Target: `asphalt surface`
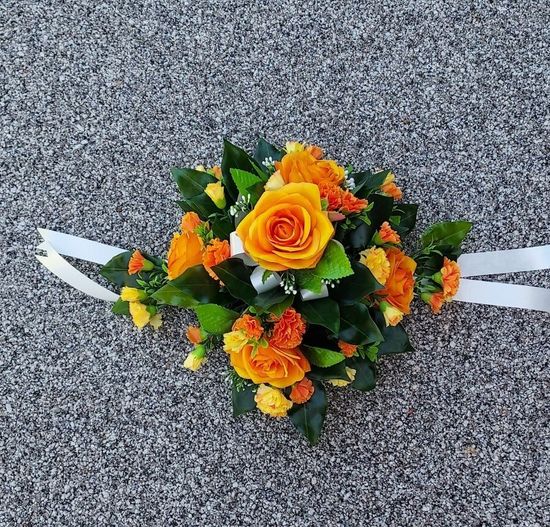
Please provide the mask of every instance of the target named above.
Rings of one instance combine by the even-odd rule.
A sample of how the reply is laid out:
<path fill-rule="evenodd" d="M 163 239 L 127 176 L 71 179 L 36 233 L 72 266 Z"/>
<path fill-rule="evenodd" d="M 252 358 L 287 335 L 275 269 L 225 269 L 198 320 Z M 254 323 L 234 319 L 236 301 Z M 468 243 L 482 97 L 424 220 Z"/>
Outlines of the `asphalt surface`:
<path fill-rule="evenodd" d="M 288 138 L 315 141 L 344 163 L 393 167 L 409 201 L 422 203 L 419 230 L 437 220 L 466 218 L 476 221 L 466 251 L 514 248 L 550 243 L 549 99 L 549 14 L 547 1 L 470 1 L 144 2 L 62 2 L 5 0 L 0 8 L 1 54 L 1 171 L 0 466 L 0 526 L 147 525 L 381 526 L 541 527 L 550 524 L 548 440 L 550 317 L 542 313 L 455 303 L 435 319 L 420 305 L 406 324 L 417 353 L 382 362 L 378 390 L 369 394 L 329 388 L 330 409 L 320 445 L 311 449 L 286 420 L 275 421 L 257 413 L 233 420 L 223 351 L 196 375 L 184 371 L 186 313 L 170 313 L 162 332 L 136 331 L 127 320 L 110 314 L 108 304 L 84 296 L 62 284 L 33 258 L 38 225 L 128 248 L 136 246 L 162 254 L 178 221 L 177 192 L 168 175 L 169 166 L 218 163 L 223 136 L 250 148 L 258 134 L 280 144 Z M 550 271 L 502 278 L 532 285 L 550 286 Z"/>

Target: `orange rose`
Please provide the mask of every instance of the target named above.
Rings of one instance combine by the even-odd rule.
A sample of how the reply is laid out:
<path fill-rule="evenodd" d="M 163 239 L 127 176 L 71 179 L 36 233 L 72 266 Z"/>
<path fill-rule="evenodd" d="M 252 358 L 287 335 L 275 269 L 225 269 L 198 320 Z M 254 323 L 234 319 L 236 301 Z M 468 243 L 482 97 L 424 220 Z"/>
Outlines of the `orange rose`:
<path fill-rule="evenodd" d="M 290 394 L 290 398 L 293 403 L 298 404 L 304 404 L 310 399 L 314 392 L 314 387 L 312 381 L 305 376 L 301 381 L 294 385 Z"/>
<path fill-rule="evenodd" d="M 290 183 L 277 190 L 264 192 L 253 209 L 238 225 L 237 232 L 246 252 L 253 260 L 266 269 L 273 271 L 282 271 L 288 269 L 300 269 L 313 268 L 319 261 L 328 243 L 334 234 L 334 229 L 326 213 L 322 211 L 318 186 L 308 183 Z"/>
<path fill-rule="evenodd" d="M 247 344 L 238 351 L 229 352 L 231 364 L 241 378 L 249 379 L 256 384 L 266 383 L 279 388 L 284 388 L 302 380 L 304 376 L 311 368 L 309 362 L 298 348 L 290 349 L 282 349 L 269 345 L 265 347 L 257 347 Z"/>
<path fill-rule="evenodd" d="M 441 272 L 441 280 L 445 299 L 449 299 L 456 295 L 459 287 L 460 277 L 460 268 L 457 262 L 451 260 L 444 256 L 444 265 L 440 272 Z"/>
<path fill-rule="evenodd" d="M 262 335 L 264 330 L 261 324 L 256 317 L 254 317 L 248 314 L 245 314 L 234 322 L 232 329 L 234 331 L 243 331 L 248 338 L 256 340 L 260 339 Z"/>
<path fill-rule="evenodd" d="M 416 262 L 400 250 L 396 248 L 390 248 L 385 250 L 390 266 L 390 273 L 386 281 L 384 289 L 379 292 L 380 295 L 385 295 L 385 300 L 404 314 L 410 314 L 410 304 L 413 298 L 414 286 L 414 272 L 416 268 Z"/>
<path fill-rule="evenodd" d="M 303 335 L 304 335 L 306 329 L 306 325 L 301 316 L 295 309 L 290 307 L 285 310 L 282 315 L 277 321 L 274 326 L 272 335 L 269 341 L 271 345 L 288 349 L 294 348 L 301 344 Z"/>
<path fill-rule="evenodd" d="M 231 254 L 229 242 L 226 240 L 220 240 L 215 237 L 208 245 L 202 257 L 202 262 L 204 267 L 212 278 L 218 280 L 217 276 L 211 268 L 216 265 L 230 258 Z"/>
<path fill-rule="evenodd" d="M 200 239 L 195 233 L 184 234 L 174 233 L 167 256 L 168 261 L 167 265 L 168 269 L 168 279 L 173 280 L 185 272 L 189 268 L 202 262 L 202 243 Z"/>
<path fill-rule="evenodd" d="M 300 183 L 302 182 L 318 184 L 322 182 L 327 182 L 338 186 L 345 178 L 344 168 L 338 165 L 335 161 L 329 160 L 318 160 L 307 150 L 289 152 L 279 161 L 275 163 L 275 167 L 283 179 L 287 183 Z"/>

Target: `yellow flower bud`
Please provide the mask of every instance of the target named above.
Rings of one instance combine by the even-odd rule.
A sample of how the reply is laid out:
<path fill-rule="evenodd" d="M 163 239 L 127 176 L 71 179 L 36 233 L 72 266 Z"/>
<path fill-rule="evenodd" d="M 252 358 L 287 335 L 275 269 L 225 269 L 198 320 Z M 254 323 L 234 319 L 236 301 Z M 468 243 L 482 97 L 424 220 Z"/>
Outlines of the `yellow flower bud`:
<path fill-rule="evenodd" d="M 143 300 L 147 298 L 147 294 L 143 290 L 126 286 L 121 288 L 120 298 L 122 301 L 133 302 Z"/>
<path fill-rule="evenodd" d="M 348 381 L 341 379 L 330 379 L 329 382 L 333 385 L 337 387 L 343 387 L 348 385 L 355 380 L 356 372 L 356 370 L 352 368 L 346 367 L 346 372 L 350 380 Z"/>
<path fill-rule="evenodd" d="M 258 388 L 254 399 L 259 410 L 273 417 L 283 417 L 287 415 L 287 411 L 292 407 L 293 403 L 285 397 L 281 390 L 262 383 Z"/>
<path fill-rule="evenodd" d="M 275 171 L 270 177 L 263 188 L 267 191 L 277 190 L 285 185 L 285 181 L 279 171 Z"/>
<path fill-rule="evenodd" d="M 184 367 L 192 371 L 196 371 L 203 365 L 206 360 L 206 350 L 203 345 L 197 345 L 194 350 L 191 351 L 186 358 L 183 364 Z"/>
<path fill-rule="evenodd" d="M 385 321 L 387 326 L 395 326 L 399 324 L 403 318 L 403 313 L 398 309 L 387 302 L 383 300 L 380 304 L 380 309 L 384 316 Z"/>
<path fill-rule="evenodd" d="M 205 187 L 205 192 L 219 209 L 223 209 L 226 205 L 226 201 L 223 187 L 221 182 L 217 181 L 219 182 L 214 183 L 210 183 Z"/>
<path fill-rule="evenodd" d="M 151 315 L 147 309 L 147 306 L 138 301 L 134 301 L 129 303 L 129 311 L 134 323 L 137 327 L 141 329 L 147 325 L 151 319 Z"/>
<path fill-rule="evenodd" d="M 196 171 L 205 172 L 206 172 L 206 168 L 202 165 L 197 165 L 195 168 Z"/>
<path fill-rule="evenodd" d="M 149 322 L 150 325 L 156 330 L 158 330 L 162 325 L 162 316 L 160 313 L 156 313 L 156 314 L 152 316 Z"/>
<path fill-rule="evenodd" d="M 303 144 L 299 142 L 295 141 L 286 142 L 285 149 L 287 153 L 298 152 L 304 151 L 305 148 Z"/>

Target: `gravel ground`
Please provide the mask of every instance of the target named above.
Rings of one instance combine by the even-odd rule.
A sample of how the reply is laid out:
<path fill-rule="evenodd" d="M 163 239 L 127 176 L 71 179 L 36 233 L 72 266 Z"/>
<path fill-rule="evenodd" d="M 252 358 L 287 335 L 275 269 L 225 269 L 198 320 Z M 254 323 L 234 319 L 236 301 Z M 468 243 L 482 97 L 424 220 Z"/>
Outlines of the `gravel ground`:
<path fill-rule="evenodd" d="M 40 266 L 32 256 L 39 239 L 34 227 L 43 226 L 125 247 L 139 246 L 161 254 L 178 222 L 177 193 L 167 174 L 170 166 L 218 162 L 223 136 L 249 147 L 260 133 L 276 143 L 291 138 L 316 141 L 340 159 L 358 166 L 393 166 L 409 200 L 422 202 L 420 228 L 436 220 L 470 218 L 476 222 L 467 251 L 550 244 L 549 104 L 549 15 L 547 1 L 325 1 L 291 2 L 197 1 L 67 2 L 5 0 L 0 8 L 2 53 L 1 140 L 2 316 L 0 320 L 0 525 L 30 526 L 259 525 L 272 526 L 549 526 L 548 398 L 549 316 L 541 313 L 455 303 L 435 319 L 420 305 L 407 325 L 418 353 L 383 361 L 378 390 L 369 394 L 331 389 L 329 415 L 320 445 L 311 449 L 286 421 L 273 421 L 258 413 L 233 420 L 222 352 L 195 376 L 180 366 L 188 347 L 183 337 L 189 314 L 171 313 L 162 332 L 136 331 L 126 320 L 109 314 L 109 305 L 74 292 Z M 550 271 L 503 278 L 548 287 Z"/>

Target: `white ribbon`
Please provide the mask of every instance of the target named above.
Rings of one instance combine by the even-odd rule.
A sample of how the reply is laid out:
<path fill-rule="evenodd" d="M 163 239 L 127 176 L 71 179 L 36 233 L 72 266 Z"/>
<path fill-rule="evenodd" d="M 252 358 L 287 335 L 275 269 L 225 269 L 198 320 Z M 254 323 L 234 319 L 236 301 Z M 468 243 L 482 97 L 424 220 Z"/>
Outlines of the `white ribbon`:
<path fill-rule="evenodd" d="M 465 254 L 458 259 L 462 277 L 457 295 L 452 299 L 458 301 L 482 304 L 544 311 L 550 313 L 550 289 L 521 285 L 465 279 L 466 277 L 534 271 L 550 269 L 550 245 L 536 247 Z"/>
<path fill-rule="evenodd" d="M 60 254 L 103 265 L 113 257 L 126 251 L 122 249 L 74 236 L 41 228 L 37 229 L 44 241 L 37 246 L 38 250 L 46 251 L 47 256 L 37 255 L 35 256 L 47 269 L 74 288 L 91 296 L 105 301 L 114 302 L 120 297 L 116 294 L 95 282 L 79 271 L 63 258 Z"/>
<path fill-rule="evenodd" d="M 550 269 L 550 245 L 510 250 L 464 254 L 458 259 L 462 277 L 459 290 L 454 300 L 466 302 L 544 311 L 550 313 L 550 289 L 521 285 L 467 279 L 467 277 L 543 270 Z M 122 249 L 71 235 L 45 229 L 37 229 L 44 241 L 38 245 L 37 249 L 47 252 L 46 256 L 36 255 L 37 259 L 54 274 L 76 289 L 98 299 L 113 302 L 119 299 L 118 295 L 98 284 L 73 267 L 61 255 L 72 257 L 103 265 L 115 256 L 127 251 Z M 250 259 L 245 253 L 240 240 L 234 232 L 230 235 L 231 255 L 242 258 L 246 264 L 256 266 L 251 276 L 251 283 L 260 294 L 281 285 L 281 277 L 276 273 L 271 274 L 264 283 L 263 278 L 265 270 Z M 329 291 L 325 285 L 320 293 L 316 294 L 306 290 L 299 290 L 304 301 L 327 297 Z"/>

